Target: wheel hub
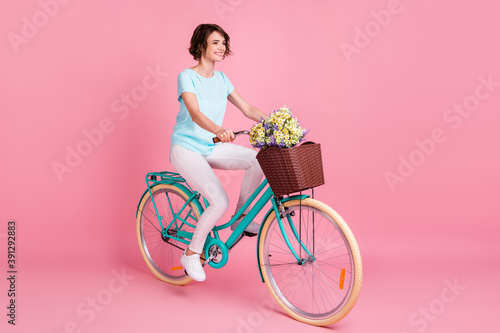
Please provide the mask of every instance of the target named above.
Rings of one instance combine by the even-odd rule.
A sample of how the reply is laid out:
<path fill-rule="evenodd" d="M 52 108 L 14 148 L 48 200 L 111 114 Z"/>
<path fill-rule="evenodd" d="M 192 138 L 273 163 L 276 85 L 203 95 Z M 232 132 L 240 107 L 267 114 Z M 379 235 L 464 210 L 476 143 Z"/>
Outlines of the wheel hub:
<path fill-rule="evenodd" d="M 298 265 L 300 265 L 305 266 L 305 265 L 314 263 L 316 259 L 314 257 L 310 256 L 309 257 L 300 259 L 298 263 Z"/>
<path fill-rule="evenodd" d="M 209 249 L 209 256 L 212 257 L 213 257 L 212 260 L 216 264 L 221 262 L 223 256 L 222 253 L 221 249 L 216 245 L 212 245 Z"/>
<path fill-rule="evenodd" d="M 177 235 L 177 231 L 174 229 L 169 229 L 167 230 L 163 230 L 162 234 L 161 232 L 161 237 L 163 241 L 167 242 L 170 239 L 168 238 L 175 237 Z"/>

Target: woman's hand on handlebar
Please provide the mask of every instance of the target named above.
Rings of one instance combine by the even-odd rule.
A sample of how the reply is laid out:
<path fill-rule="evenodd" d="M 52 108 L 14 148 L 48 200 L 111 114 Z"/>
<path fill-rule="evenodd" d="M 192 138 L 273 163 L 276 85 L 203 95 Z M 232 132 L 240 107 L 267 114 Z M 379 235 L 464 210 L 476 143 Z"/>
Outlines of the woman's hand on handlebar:
<path fill-rule="evenodd" d="M 232 142 L 235 138 L 235 136 L 232 130 L 231 129 L 227 129 L 221 128 L 220 130 L 215 133 L 217 138 L 221 141 L 219 142 Z"/>

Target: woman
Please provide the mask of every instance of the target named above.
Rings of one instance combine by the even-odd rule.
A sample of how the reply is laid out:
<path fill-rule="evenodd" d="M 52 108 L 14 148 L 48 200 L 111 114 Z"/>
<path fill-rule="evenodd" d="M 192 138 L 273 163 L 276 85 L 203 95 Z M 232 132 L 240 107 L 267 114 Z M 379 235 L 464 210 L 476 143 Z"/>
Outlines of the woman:
<path fill-rule="evenodd" d="M 188 182 L 193 188 L 197 190 L 209 201 L 210 205 L 200 217 L 189 246 L 184 252 L 180 261 L 189 276 L 196 281 L 204 281 L 206 276 L 200 261 L 200 256 L 207 236 L 210 231 L 223 216 L 228 207 L 228 198 L 213 169 L 246 169 L 236 209 L 238 211 L 259 185 L 262 179 L 263 174 L 255 157 L 257 153 L 252 149 L 233 144 L 234 136 L 233 130 L 221 127 L 228 99 L 248 118 L 257 121 L 266 116 L 263 112 L 247 103 L 234 88 L 231 82 L 223 72 L 215 71 L 215 63 L 223 60 L 226 56 L 231 54 L 228 34 L 216 24 L 200 24 L 195 30 L 191 39 L 189 51 L 198 64 L 181 72 L 178 77 L 177 90 L 180 109 L 171 139 L 170 159 L 174 167 Z M 258 234 L 259 225 L 253 222 L 244 230 L 249 234 Z M 222 142 L 214 145 L 212 139 L 216 135 Z M 230 227 L 234 230 L 240 221 L 239 219 Z"/>

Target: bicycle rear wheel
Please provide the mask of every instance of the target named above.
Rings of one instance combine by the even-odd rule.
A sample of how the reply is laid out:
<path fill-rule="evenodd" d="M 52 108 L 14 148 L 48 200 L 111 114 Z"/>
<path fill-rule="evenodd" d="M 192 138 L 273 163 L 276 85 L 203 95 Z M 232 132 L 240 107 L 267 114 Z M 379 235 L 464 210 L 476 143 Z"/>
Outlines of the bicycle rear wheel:
<path fill-rule="evenodd" d="M 282 219 L 285 232 L 292 246 L 301 260 L 298 262 L 286 243 L 274 211 L 270 214 L 264 223 L 259 240 L 259 258 L 265 283 L 276 301 L 290 316 L 304 323 L 320 326 L 330 325 L 342 319 L 351 311 L 359 296 L 362 279 L 362 268 L 360 252 L 354 237 L 348 226 L 334 210 L 325 204 L 313 199 L 305 199 L 301 201 L 293 200 L 283 203 L 287 210 L 288 216 Z M 292 229 L 288 219 L 293 222 L 297 236 Z M 300 246 L 299 238 L 303 241 L 304 247 Z"/>
<path fill-rule="evenodd" d="M 150 269 L 160 280 L 177 285 L 184 285 L 192 281 L 192 280 L 185 272 L 180 263 L 180 259 L 187 245 L 174 239 L 165 236 L 158 220 L 153 203 L 154 201 L 159 214 L 162 218 L 163 227 L 166 228 L 176 214 L 183 219 L 195 226 L 200 216 L 200 212 L 192 201 L 187 206 L 185 204 L 189 197 L 180 189 L 174 185 L 158 184 L 150 188 L 154 199 L 152 200 L 149 191 L 144 195 L 138 207 L 137 224 L 137 233 L 139 245 L 141 253 Z M 167 230 L 167 235 L 176 235 L 179 230 L 193 232 L 194 229 L 178 220 Z"/>

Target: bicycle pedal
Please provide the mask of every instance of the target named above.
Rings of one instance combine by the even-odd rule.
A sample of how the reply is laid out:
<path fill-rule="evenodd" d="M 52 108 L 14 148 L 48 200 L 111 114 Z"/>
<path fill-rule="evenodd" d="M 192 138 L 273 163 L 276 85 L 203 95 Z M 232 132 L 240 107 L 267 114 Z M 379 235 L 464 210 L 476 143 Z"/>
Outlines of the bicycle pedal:
<path fill-rule="evenodd" d="M 210 256 L 208 259 L 203 262 L 202 267 L 205 267 L 209 262 L 213 260 L 214 256 Z"/>

